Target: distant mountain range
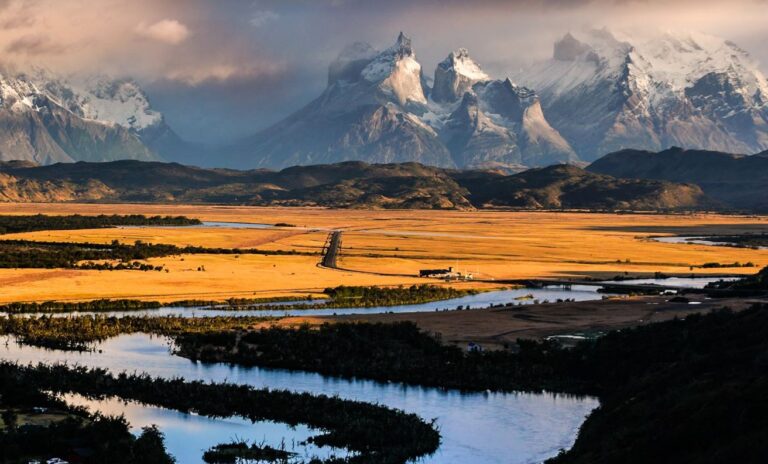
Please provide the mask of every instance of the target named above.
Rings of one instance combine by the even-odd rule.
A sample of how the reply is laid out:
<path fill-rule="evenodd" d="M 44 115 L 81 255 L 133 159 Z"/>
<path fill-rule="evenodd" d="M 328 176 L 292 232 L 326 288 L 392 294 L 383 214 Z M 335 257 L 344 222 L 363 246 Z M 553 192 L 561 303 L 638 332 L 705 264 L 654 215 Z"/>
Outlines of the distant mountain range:
<path fill-rule="evenodd" d="M 190 167 L 174 163 L 117 161 L 104 163 L 59 163 L 43 167 L 27 162 L 0 163 L 0 201 L 167 202 L 336 207 L 345 208 L 411 208 L 444 209 L 498 208 L 513 207 L 535 209 L 663 210 L 712 208 L 716 205 L 695 185 L 653 180 L 619 179 L 607 175 L 592 173 L 574 166 L 558 165 L 530 170 L 514 175 L 506 175 L 497 171 L 464 171 L 425 166 L 417 163 L 387 164 L 369 164 L 361 162 L 348 162 L 325 165 L 293 167 L 279 171 L 257 170 L 244 171 Z"/>
<path fill-rule="evenodd" d="M 160 152 L 179 151 L 185 144 L 166 123 L 161 113 L 152 109 L 146 95 L 136 82 L 124 79 L 116 80 L 103 76 L 76 78 L 64 77 L 40 68 L 19 72 L 8 69 L 0 70 L 0 160 L 26 160 L 44 164 L 77 161 L 106 161 L 124 159 L 161 160 Z"/>
<path fill-rule="evenodd" d="M 382 51 L 376 51 L 369 44 L 358 43 L 346 48 L 330 66 L 327 87 L 323 94 L 304 108 L 274 126 L 239 144 L 235 149 L 243 163 L 249 162 L 256 166 L 283 167 L 298 164 L 326 163 L 353 160 L 382 163 L 414 161 L 430 165 L 455 168 L 500 167 L 518 169 L 524 166 L 541 166 L 578 159 L 571 147 L 547 121 L 535 92 L 506 80 L 496 80 L 489 77 L 463 48 L 453 52 L 437 66 L 434 75 L 434 89 L 428 86 L 410 39 L 401 33 L 394 45 Z"/>
<path fill-rule="evenodd" d="M 552 59 L 529 68 L 515 77 L 519 82 L 532 87 L 539 93 L 547 119 L 569 142 L 584 161 L 593 161 L 604 154 L 627 148 L 643 149 L 657 151 L 671 146 L 739 153 L 755 153 L 768 149 L 768 81 L 748 54 L 732 42 L 708 35 L 667 33 L 646 39 L 624 36 L 602 29 L 576 35 L 567 34 L 555 44 Z"/>
<path fill-rule="evenodd" d="M 392 46 L 381 51 L 361 42 L 349 46 L 329 65 L 327 88 L 317 99 L 282 121 L 243 140 L 212 151 L 181 141 L 135 81 L 102 76 L 66 77 L 40 69 L 23 72 L 0 69 L 0 160 L 27 160 L 42 164 L 73 161 L 172 160 L 199 165 L 278 168 L 358 160 L 370 163 L 416 163 L 454 169 L 500 169 L 511 172 L 565 162 L 582 166 L 606 153 L 629 148 L 656 151 L 672 145 L 734 153 L 756 153 L 768 149 L 768 81 L 746 52 L 727 40 L 700 34 L 665 34 L 643 39 L 602 30 L 565 35 L 555 43 L 552 58 L 523 70 L 510 78 L 492 78 L 463 48 L 452 52 L 428 74 L 418 62 L 413 42 L 401 32 Z"/>

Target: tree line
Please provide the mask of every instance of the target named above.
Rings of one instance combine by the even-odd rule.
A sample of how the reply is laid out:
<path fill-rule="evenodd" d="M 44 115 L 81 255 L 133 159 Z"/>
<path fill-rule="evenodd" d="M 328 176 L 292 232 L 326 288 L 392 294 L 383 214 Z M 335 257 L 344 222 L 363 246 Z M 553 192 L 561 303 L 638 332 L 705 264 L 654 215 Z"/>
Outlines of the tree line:
<path fill-rule="evenodd" d="M 347 463 L 375 463 L 388 464 L 403 463 L 434 452 L 439 446 L 440 436 L 433 424 L 426 422 L 416 415 L 377 405 L 327 396 L 281 390 L 257 389 L 251 386 L 171 379 L 153 378 L 147 375 L 127 374 L 112 375 L 105 370 L 53 365 L 22 366 L 6 362 L 0 364 L 0 379 L 11 379 L 30 388 L 58 393 L 77 393 L 93 399 L 111 396 L 184 412 L 193 412 L 210 417 L 226 417 L 238 415 L 253 421 L 275 421 L 295 426 L 303 423 L 319 431 L 307 441 L 318 446 L 330 446 L 349 449 L 355 453 L 343 461 Z"/>
<path fill-rule="evenodd" d="M 0 305 L 0 313 L 20 314 L 29 313 L 103 312 L 120 311 L 135 311 L 168 307 L 191 307 L 216 310 L 306 310 L 351 307 L 395 306 L 400 305 L 417 304 L 463 297 L 468 295 L 477 294 L 476 290 L 458 289 L 423 284 L 406 287 L 401 286 L 387 288 L 361 286 L 357 287 L 342 286 L 324 289 L 324 293 L 328 295 L 330 299 L 313 302 L 313 295 L 286 297 L 246 298 L 229 298 L 225 300 L 213 300 L 191 299 L 166 302 L 125 299 L 103 299 L 81 302 L 62 302 L 58 301 L 15 303 Z"/>
<path fill-rule="evenodd" d="M 136 437 L 129 431 L 129 425 L 123 417 L 111 417 L 90 413 L 84 408 L 70 406 L 44 389 L 18 373 L 14 365 L 4 363 L 0 368 L 0 408 L 2 412 L 3 426 L 0 430 L 0 462 L 13 463 L 43 461 L 56 457 L 87 464 L 107 463 L 128 464 L 139 462 L 151 464 L 171 464 L 175 461 L 165 451 L 162 433 L 155 427 L 147 427 Z M 19 424 L 18 415 L 28 416 L 37 414 L 57 415 L 62 419 L 47 425 Z"/>
<path fill-rule="evenodd" d="M 247 254 L 272 255 L 314 255 L 318 253 L 289 250 L 264 250 L 252 248 L 243 249 L 237 248 L 211 248 L 196 246 L 179 247 L 174 245 L 147 243 L 139 240 L 130 245 L 114 240 L 111 244 L 95 243 L 51 242 L 20 240 L 0 240 L 0 268 L 73 268 L 103 270 L 137 269 L 142 270 L 162 270 L 162 266 L 153 266 L 139 261 L 155 258 L 188 254 L 223 254 L 236 255 Z"/>
<path fill-rule="evenodd" d="M 386 324 L 340 324 L 294 330 L 275 328 L 253 331 L 234 337 L 232 333 L 206 334 L 181 334 L 175 338 L 178 352 L 193 359 L 313 371 L 335 376 L 356 377 L 469 390 L 542 391 L 597 395 L 602 405 L 583 424 L 574 448 L 550 460 L 552 464 L 680 462 L 710 464 L 726 462 L 762 463 L 768 454 L 768 404 L 768 305 L 758 304 L 736 313 L 726 309 L 609 333 L 595 340 L 586 340 L 569 349 L 553 341 L 518 340 L 519 350 L 515 353 L 507 351 L 466 353 L 455 347 L 445 346 L 410 323 Z"/>
<path fill-rule="evenodd" d="M 202 224 L 200 220 L 183 216 L 156 216 L 134 215 L 99 215 L 95 216 L 75 215 L 0 215 L 0 234 L 5 234 L 52 230 L 69 230 L 106 228 L 122 226 L 189 226 Z"/>
<path fill-rule="evenodd" d="M 10 335 L 16 337 L 20 343 L 54 349 L 85 351 L 92 349 L 94 342 L 102 341 L 122 334 L 139 333 L 139 332 L 170 336 L 185 333 L 195 333 L 214 332 L 226 330 L 244 330 L 275 318 L 249 317 L 212 317 L 200 318 L 131 316 L 127 317 L 88 316 L 68 317 L 54 317 L 48 316 L 30 317 L 10 315 L 0 319 L 0 335 Z"/>

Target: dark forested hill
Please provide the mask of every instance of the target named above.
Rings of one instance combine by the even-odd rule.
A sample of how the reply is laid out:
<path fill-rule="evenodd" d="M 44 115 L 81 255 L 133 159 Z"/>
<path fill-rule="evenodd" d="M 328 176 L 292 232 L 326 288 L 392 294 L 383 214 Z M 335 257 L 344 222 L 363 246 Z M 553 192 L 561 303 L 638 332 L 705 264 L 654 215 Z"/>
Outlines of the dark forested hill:
<path fill-rule="evenodd" d="M 382 208 L 461 209 L 491 207 L 591 209 L 612 210 L 664 210 L 712 208 L 718 205 L 706 197 L 697 186 L 652 180 L 623 179 L 592 173 L 571 165 L 557 165 L 509 175 L 494 171 L 460 171 L 425 166 L 417 163 L 377 164 L 354 162 L 286 168 L 282 171 L 207 169 L 170 163 L 127 161 L 103 163 L 65 163 L 43 166 L 20 163 L 0 164 L 0 201 L 188 202 L 195 203 Z"/>
<path fill-rule="evenodd" d="M 624 178 L 637 178 L 692 183 L 701 187 L 705 194 L 735 209 L 755 210 L 763 212 L 768 211 L 768 152 L 750 156 L 738 155 L 713 151 L 687 150 L 674 147 L 657 153 L 639 150 L 624 150 L 609 154 L 591 164 L 587 169 L 591 172 Z"/>

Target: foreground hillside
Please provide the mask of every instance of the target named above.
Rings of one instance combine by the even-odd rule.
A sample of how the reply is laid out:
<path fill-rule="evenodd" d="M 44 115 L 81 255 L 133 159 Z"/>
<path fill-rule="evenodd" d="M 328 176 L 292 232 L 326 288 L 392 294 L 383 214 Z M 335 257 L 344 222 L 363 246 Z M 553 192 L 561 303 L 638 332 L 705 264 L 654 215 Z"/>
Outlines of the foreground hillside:
<path fill-rule="evenodd" d="M 679 182 L 693 183 L 701 187 L 706 195 L 719 201 L 732 208 L 762 211 L 768 211 L 768 198 L 765 194 L 768 183 L 768 152 L 749 156 L 702 150 L 688 150 L 674 147 L 657 153 L 640 150 L 624 150 L 607 155 L 591 164 L 587 169 L 591 172 L 624 178 L 637 178 Z"/>
<path fill-rule="evenodd" d="M 558 165 L 507 175 L 492 171 L 457 171 L 425 166 L 415 163 L 391 164 L 370 164 L 355 162 L 288 168 L 278 172 L 263 170 L 242 171 L 198 168 L 171 163 L 119 161 L 107 163 L 81 163 L 38 166 L 28 163 L 0 163 L 0 201 L 25 202 L 67 202 L 71 201 L 114 202 L 208 203 L 257 205 L 318 206 L 348 208 L 462 209 L 504 207 L 539 209 L 666 210 L 711 208 L 716 206 L 697 186 L 652 180 L 621 179 L 589 172 L 574 166 Z"/>

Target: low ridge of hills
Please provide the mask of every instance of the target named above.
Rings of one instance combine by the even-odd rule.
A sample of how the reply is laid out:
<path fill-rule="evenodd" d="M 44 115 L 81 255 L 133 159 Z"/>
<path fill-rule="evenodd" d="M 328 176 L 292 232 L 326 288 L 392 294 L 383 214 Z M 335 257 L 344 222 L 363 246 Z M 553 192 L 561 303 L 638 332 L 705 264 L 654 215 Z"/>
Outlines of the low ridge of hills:
<path fill-rule="evenodd" d="M 587 171 L 572 165 L 556 165 L 511 175 L 491 170 L 462 171 L 426 166 L 418 163 L 372 164 L 357 161 L 323 165 L 290 167 L 280 171 L 254 170 L 207 169 L 171 163 L 126 160 L 102 163 L 63 163 L 41 166 L 26 162 L 0 162 L 0 201 L 37 202 L 173 202 L 258 205 L 311 206 L 346 208 L 466 209 L 485 208 L 640 210 L 712 209 L 719 206 L 707 197 L 698 186 L 658 180 L 623 179 Z"/>
<path fill-rule="evenodd" d="M 703 150 L 690 150 L 674 147 L 660 152 L 628 149 L 609 154 L 596 161 L 587 167 L 588 171 L 620 178 L 637 178 L 682 183 L 690 183 L 698 185 L 706 195 L 732 209 L 737 209 L 764 212 L 768 210 L 768 151 L 750 156 Z"/>

